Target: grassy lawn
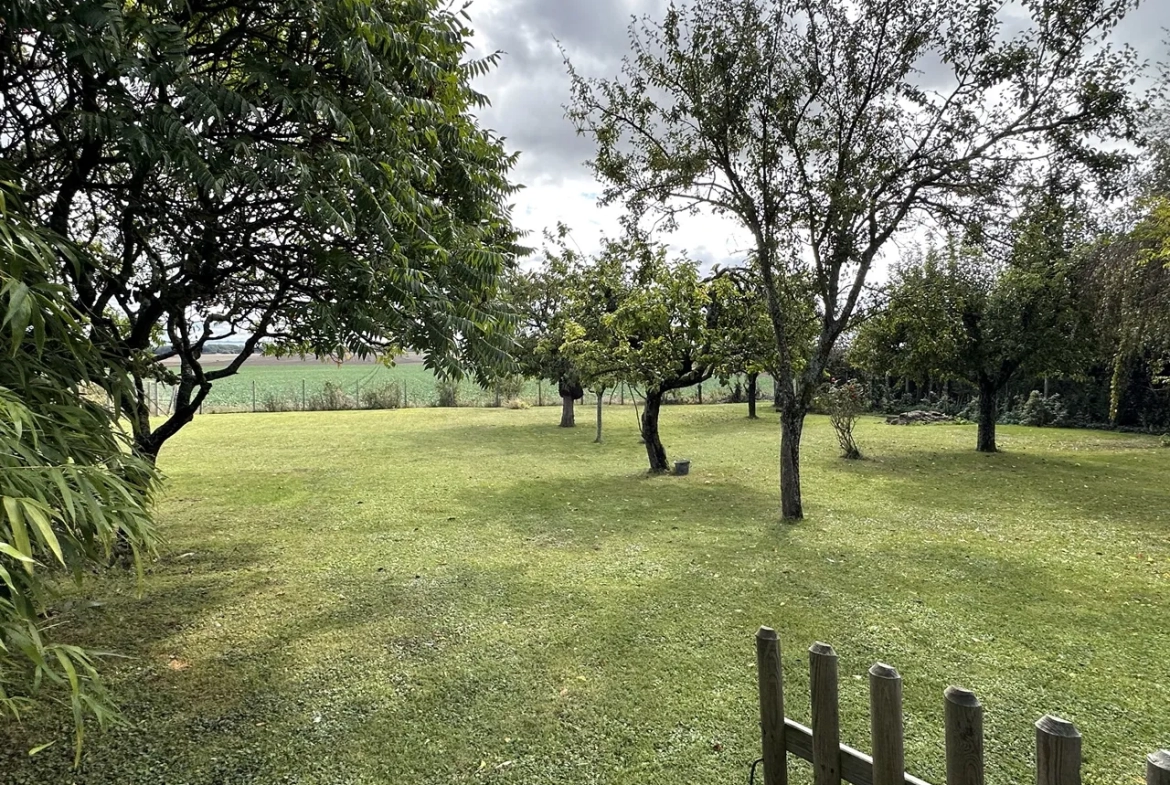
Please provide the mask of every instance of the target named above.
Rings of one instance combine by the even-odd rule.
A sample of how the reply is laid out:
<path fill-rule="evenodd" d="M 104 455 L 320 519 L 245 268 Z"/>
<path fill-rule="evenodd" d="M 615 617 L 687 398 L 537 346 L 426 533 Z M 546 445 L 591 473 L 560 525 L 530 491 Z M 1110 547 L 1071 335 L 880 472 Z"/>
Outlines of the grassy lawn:
<path fill-rule="evenodd" d="M 738 406 L 668 407 L 662 427 L 670 457 L 694 460 L 690 477 L 646 478 L 631 408 L 609 408 L 608 443 L 594 446 L 587 411 L 574 431 L 557 429 L 554 409 L 519 411 L 481 409 L 233 415 L 200 418 L 164 449 L 161 462 L 170 479 L 160 510 L 167 544 L 137 597 L 132 577 L 103 578 L 67 601 L 58 635 L 131 656 L 107 664 L 130 727 L 89 737 L 81 770 L 71 773 L 67 726 L 32 716 L 22 729 L 0 729 L 0 782 L 9 783 L 550 783 L 742 783 L 758 753 L 753 634 L 761 623 L 778 628 L 784 646 L 789 716 L 808 722 L 806 647 L 817 639 L 833 643 L 840 655 L 843 741 L 868 748 L 865 669 L 879 659 L 899 667 L 905 679 L 908 768 L 940 784 L 942 691 L 949 682 L 973 688 L 985 704 L 990 783 L 1029 782 L 1034 719 L 1049 711 L 1075 721 L 1084 735 L 1086 783 L 1138 783 L 1146 752 L 1170 745 L 1170 455 L 1155 439 L 1090 432 L 1003 427 L 999 456 L 976 455 L 972 426 L 893 427 L 868 419 L 858 429 L 867 461 L 839 461 L 827 422 L 811 418 L 804 453 L 806 522 L 777 524 L 777 428 L 773 418 L 749 423 Z M 29 760 L 22 750 L 58 735 L 64 741 Z"/>

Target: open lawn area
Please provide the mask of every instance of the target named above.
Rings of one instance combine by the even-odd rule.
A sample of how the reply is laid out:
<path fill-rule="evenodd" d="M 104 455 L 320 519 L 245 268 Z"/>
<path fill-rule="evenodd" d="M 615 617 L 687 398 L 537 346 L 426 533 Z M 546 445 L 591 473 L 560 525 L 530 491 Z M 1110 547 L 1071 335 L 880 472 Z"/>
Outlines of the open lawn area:
<path fill-rule="evenodd" d="M 866 461 L 841 461 L 826 419 L 810 418 L 803 450 L 806 521 L 778 524 L 776 415 L 750 423 L 739 405 L 665 408 L 662 434 L 671 459 L 693 459 L 690 476 L 646 478 L 632 408 L 608 407 L 607 443 L 594 445 L 590 409 L 579 412 L 577 430 L 557 429 L 558 410 L 479 409 L 225 415 L 200 417 L 162 450 L 161 464 L 169 478 L 159 509 L 165 545 L 138 592 L 133 575 L 105 577 L 65 593 L 57 637 L 129 656 L 105 663 L 109 682 L 130 724 L 122 730 L 88 735 L 81 769 L 72 772 L 68 719 L 60 713 L 27 717 L 22 728 L 0 728 L 0 779 L 4 784 L 437 783 L 742 783 L 759 752 L 753 634 L 761 623 L 776 627 L 783 643 L 789 716 L 808 723 L 807 646 L 818 639 L 833 643 L 841 657 L 842 741 L 868 749 L 866 668 L 881 659 L 904 675 L 908 770 L 942 783 L 942 691 L 951 682 L 974 689 L 985 705 L 990 783 L 1029 782 L 1035 720 L 1048 711 L 1074 720 L 1084 735 L 1086 783 L 1138 783 L 1147 753 L 1170 744 L 1170 454 L 1155 438 L 1082 431 L 1002 427 L 999 455 L 977 454 L 974 426 L 893 427 L 869 418 L 857 430 Z M 55 737 L 62 741 L 31 759 L 24 750 Z"/>

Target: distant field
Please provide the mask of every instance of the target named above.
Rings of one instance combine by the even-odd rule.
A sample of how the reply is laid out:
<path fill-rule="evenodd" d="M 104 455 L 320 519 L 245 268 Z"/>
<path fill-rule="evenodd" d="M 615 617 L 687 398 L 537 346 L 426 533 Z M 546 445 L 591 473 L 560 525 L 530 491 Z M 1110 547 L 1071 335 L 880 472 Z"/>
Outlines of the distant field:
<path fill-rule="evenodd" d="M 314 396 L 320 396 L 328 382 L 338 386 L 346 395 L 356 400 L 361 398 L 361 391 L 395 382 L 401 386 L 407 407 L 432 406 L 437 402 L 436 377 L 415 357 L 391 367 L 372 362 L 347 362 L 342 364 L 309 360 L 256 357 L 248 360 L 236 376 L 216 382 L 204 406 L 204 413 L 226 412 L 295 410 L 310 407 Z M 493 406 L 496 401 L 495 390 L 483 390 L 475 382 L 466 380 L 459 385 L 459 406 Z M 520 398 L 531 405 L 559 403 L 555 389 L 544 383 L 528 381 Z M 730 389 L 721 387 L 715 379 L 702 386 L 705 401 L 721 400 L 730 394 Z M 157 391 L 159 412 L 168 411 L 171 392 L 161 385 Z M 696 387 L 678 391 L 679 399 L 690 401 L 698 398 Z M 771 397 L 771 380 L 764 378 L 760 385 L 766 396 Z M 612 391 L 613 403 L 624 400 L 629 392 Z M 227 357 L 221 362 L 210 362 L 205 367 L 210 370 L 224 367 L 228 361 Z"/>

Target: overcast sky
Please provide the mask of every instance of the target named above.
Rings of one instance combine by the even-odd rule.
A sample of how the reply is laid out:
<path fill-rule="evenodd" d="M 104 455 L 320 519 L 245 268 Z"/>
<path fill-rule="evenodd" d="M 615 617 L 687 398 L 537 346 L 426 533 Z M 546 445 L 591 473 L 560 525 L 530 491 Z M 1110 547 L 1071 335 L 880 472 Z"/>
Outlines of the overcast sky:
<path fill-rule="evenodd" d="M 591 140 L 577 135 L 563 114 L 569 95 L 569 82 L 557 44 L 558 40 L 581 72 L 590 76 L 616 76 L 627 47 L 627 33 L 631 15 L 649 14 L 660 19 L 668 0 L 474 0 L 469 10 L 480 52 L 499 50 L 505 53 L 499 69 L 476 85 L 491 98 L 493 106 L 482 114 L 482 122 L 506 138 L 509 149 L 522 152 L 515 179 L 526 187 L 516 198 L 516 224 L 533 232 L 528 245 L 539 245 L 540 230 L 562 221 L 572 227 L 574 239 L 585 253 L 597 249 L 602 234 L 616 236 L 620 207 L 602 209 L 595 204 L 601 187 L 584 164 L 594 152 Z M 693 258 L 708 264 L 742 260 L 747 241 L 730 218 L 701 217 L 689 219 L 669 241 Z M 1152 61 L 1163 58 L 1165 29 L 1170 26 L 1170 0 L 1147 0 L 1118 27 L 1116 39 L 1133 45 L 1141 56 Z"/>

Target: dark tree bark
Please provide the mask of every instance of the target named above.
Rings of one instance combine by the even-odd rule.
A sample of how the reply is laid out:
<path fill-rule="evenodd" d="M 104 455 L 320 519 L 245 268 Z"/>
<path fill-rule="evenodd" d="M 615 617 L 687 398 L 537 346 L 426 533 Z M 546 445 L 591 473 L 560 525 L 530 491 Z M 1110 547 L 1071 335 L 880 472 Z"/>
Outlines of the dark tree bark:
<path fill-rule="evenodd" d="M 747 376 L 747 393 L 748 415 L 748 419 L 758 419 L 757 410 L 758 373 L 749 373 Z"/>
<path fill-rule="evenodd" d="M 603 412 L 602 408 L 605 389 L 603 388 L 597 391 L 596 412 L 596 434 L 595 443 L 602 444 L 602 416 Z"/>
<path fill-rule="evenodd" d="M 647 452 L 651 473 L 664 473 L 668 471 L 668 465 L 667 456 L 659 435 L 659 415 L 662 403 L 662 391 L 651 388 L 647 390 L 645 404 L 642 415 L 641 424 L 641 433 Z"/>
<path fill-rule="evenodd" d="M 562 414 L 560 427 L 565 428 L 575 427 L 575 401 L 583 396 L 584 391 L 580 384 L 572 380 L 561 379 L 558 383 L 558 390 L 562 400 Z"/>
<path fill-rule="evenodd" d="M 982 380 L 979 385 L 979 416 L 977 442 L 977 451 L 988 453 L 997 452 L 995 436 L 995 431 L 997 416 L 997 387 L 992 381 Z"/>
<path fill-rule="evenodd" d="M 781 413 L 781 462 L 780 473 L 782 517 L 786 520 L 798 520 L 803 518 L 800 477 L 800 444 L 807 408 L 793 401 L 785 401 Z"/>

